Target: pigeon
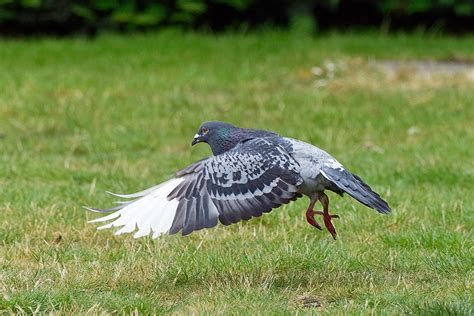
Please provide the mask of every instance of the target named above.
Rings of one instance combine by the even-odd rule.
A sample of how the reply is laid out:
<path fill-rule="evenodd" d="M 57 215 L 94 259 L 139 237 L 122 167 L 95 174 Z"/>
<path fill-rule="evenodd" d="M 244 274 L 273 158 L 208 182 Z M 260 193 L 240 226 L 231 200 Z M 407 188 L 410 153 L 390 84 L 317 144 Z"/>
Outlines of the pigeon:
<path fill-rule="evenodd" d="M 120 194 L 110 193 L 124 200 L 114 207 L 106 209 L 101 209 L 86 207 L 89 211 L 111 214 L 89 221 L 93 223 L 108 222 L 97 229 L 120 227 L 114 234 L 133 233 L 135 238 L 151 235 L 153 239 L 164 234 L 175 234 L 179 232 L 184 236 L 199 230 L 216 226 L 218 222 L 228 225 L 256 217 L 304 196 L 308 197 L 310 202 L 306 212 L 306 221 L 320 231 L 323 227 L 315 220 L 315 215 L 322 215 L 324 225 L 335 240 L 337 235 L 332 219 L 340 217 L 329 213 L 329 199 L 325 191 L 332 191 L 342 196 L 345 193 L 364 205 L 386 215 L 391 212 L 389 205 L 358 176 L 350 172 L 332 156 L 320 148 L 299 140 L 281 136 L 274 132 L 237 127 L 227 123 L 216 121 L 202 123 L 193 139 L 191 144 L 206 143 L 211 147 L 213 155 L 192 164 L 176 173 L 174 178 L 143 191 L 131 194 Z M 322 211 L 314 211 L 315 204 L 319 201 L 323 207 Z"/>

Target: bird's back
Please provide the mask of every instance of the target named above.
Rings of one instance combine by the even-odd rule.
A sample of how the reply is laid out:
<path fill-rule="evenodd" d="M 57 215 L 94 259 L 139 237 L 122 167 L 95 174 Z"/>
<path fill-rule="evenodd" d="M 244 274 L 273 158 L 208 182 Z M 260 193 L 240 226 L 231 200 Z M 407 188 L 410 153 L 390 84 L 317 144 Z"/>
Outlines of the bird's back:
<path fill-rule="evenodd" d="M 326 189 L 332 190 L 338 193 L 340 193 L 330 181 L 321 176 L 321 170 L 325 165 L 342 166 L 337 160 L 325 151 L 311 144 L 296 139 L 286 138 L 282 138 L 291 145 L 289 151 L 292 156 L 300 165 L 300 174 L 303 179 L 303 184 L 301 185 L 300 192 L 304 194 L 308 195 L 316 191 L 322 191 Z"/>

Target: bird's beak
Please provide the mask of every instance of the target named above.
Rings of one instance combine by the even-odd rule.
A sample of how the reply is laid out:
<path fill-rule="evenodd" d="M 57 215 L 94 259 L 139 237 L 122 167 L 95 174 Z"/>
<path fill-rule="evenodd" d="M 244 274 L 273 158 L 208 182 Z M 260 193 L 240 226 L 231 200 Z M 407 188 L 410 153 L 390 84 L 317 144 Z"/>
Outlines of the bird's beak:
<path fill-rule="evenodd" d="M 192 142 L 192 146 L 196 145 L 197 143 L 201 142 L 201 138 L 199 137 L 202 137 L 198 134 L 197 133 L 194 137 L 193 141 Z"/>

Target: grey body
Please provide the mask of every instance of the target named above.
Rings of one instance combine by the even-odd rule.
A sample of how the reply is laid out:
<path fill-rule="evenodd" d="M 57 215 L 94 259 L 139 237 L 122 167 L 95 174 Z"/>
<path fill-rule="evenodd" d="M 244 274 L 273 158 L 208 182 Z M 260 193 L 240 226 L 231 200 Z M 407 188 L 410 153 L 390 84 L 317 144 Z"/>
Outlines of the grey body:
<path fill-rule="evenodd" d="M 321 171 L 324 165 L 329 163 L 336 164 L 340 164 L 333 157 L 323 150 L 315 146 L 302 141 L 284 137 L 283 140 L 291 143 L 291 149 L 290 153 L 292 156 L 298 163 L 300 167 L 299 172 L 304 182 L 298 187 L 300 193 L 310 197 L 316 192 L 320 192 L 332 188 L 336 190 L 327 179 L 322 176 Z"/>

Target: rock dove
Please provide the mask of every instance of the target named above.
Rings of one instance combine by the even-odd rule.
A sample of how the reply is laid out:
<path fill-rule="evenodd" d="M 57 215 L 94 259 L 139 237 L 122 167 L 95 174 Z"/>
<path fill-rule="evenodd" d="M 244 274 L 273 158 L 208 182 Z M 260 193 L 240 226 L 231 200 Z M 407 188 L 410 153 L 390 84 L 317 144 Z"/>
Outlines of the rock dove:
<path fill-rule="evenodd" d="M 197 162 L 177 172 L 175 178 L 141 192 L 126 195 L 112 194 L 127 200 L 114 207 L 107 209 L 86 208 L 95 212 L 114 212 L 89 222 L 101 222 L 112 221 L 98 229 L 121 227 L 115 234 L 130 233 L 135 231 L 134 238 L 150 235 L 154 238 L 166 233 L 173 234 L 181 232 L 183 236 L 204 228 L 216 226 L 218 222 L 228 225 L 259 216 L 305 195 L 311 200 L 306 212 L 306 218 L 309 224 L 321 230 L 321 227 L 315 219 L 315 214 L 322 215 L 325 226 L 335 240 L 336 232 L 331 219 L 339 217 L 329 213 L 329 198 L 323 191 L 328 190 L 341 195 L 346 193 L 361 203 L 385 215 L 391 211 L 387 203 L 356 175 L 348 171 L 334 158 L 326 152 L 310 144 L 295 139 L 284 137 L 270 131 L 241 128 L 222 122 L 212 121 L 202 123 L 191 144 L 208 143 L 214 155 Z M 322 212 L 312 210 L 318 200 L 323 206 Z"/>

